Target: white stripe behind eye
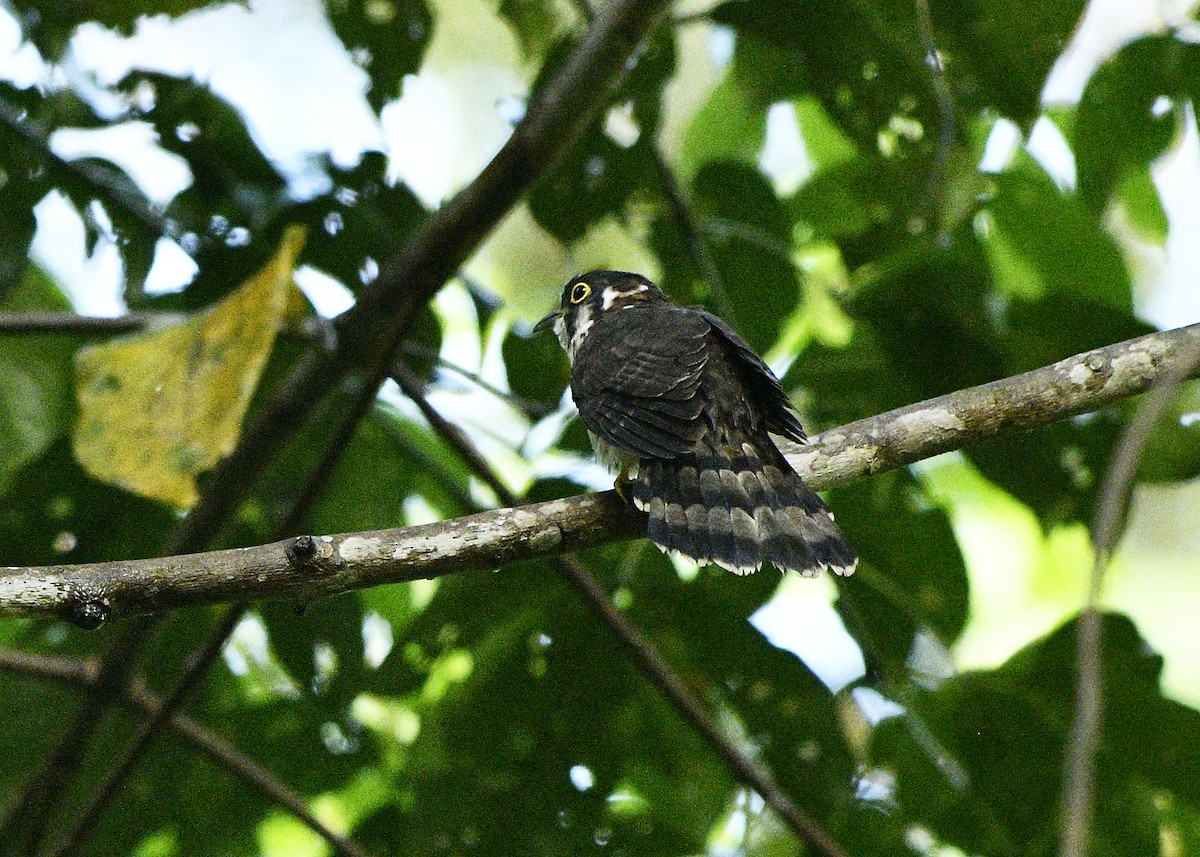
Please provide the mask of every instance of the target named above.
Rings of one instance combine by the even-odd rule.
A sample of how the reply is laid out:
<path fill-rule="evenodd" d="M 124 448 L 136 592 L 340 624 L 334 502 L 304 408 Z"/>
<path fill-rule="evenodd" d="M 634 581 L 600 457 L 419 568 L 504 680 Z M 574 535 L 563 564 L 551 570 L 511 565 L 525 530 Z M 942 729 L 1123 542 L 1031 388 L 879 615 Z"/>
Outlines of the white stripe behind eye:
<path fill-rule="evenodd" d="M 648 287 L 644 284 L 640 284 L 633 288 L 626 290 L 621 290 L 612 286 L 606 287 L 603 293 L 602 310 L 606 311 L 612 308 L 613 304 L 620 298 L 628 297 L 643 292 L 647 291 Z"/>

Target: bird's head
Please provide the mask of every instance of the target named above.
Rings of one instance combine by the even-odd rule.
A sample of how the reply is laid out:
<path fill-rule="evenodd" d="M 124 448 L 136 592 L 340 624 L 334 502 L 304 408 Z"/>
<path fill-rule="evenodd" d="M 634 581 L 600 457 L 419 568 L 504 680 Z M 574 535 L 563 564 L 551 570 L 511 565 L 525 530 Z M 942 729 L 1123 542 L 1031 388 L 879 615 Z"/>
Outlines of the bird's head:
<path fill-rule="evenodd" d="M 552 327 L 572 363 L 578 349 L 594 324 L 606 315 L 650 304 L 667 302 L 668 298 L 656 285 L 641 275 L 625 272 L 596 270 L 574 277 L 565 285 L 559 307 L 537 323 L 534 333 Z"/>

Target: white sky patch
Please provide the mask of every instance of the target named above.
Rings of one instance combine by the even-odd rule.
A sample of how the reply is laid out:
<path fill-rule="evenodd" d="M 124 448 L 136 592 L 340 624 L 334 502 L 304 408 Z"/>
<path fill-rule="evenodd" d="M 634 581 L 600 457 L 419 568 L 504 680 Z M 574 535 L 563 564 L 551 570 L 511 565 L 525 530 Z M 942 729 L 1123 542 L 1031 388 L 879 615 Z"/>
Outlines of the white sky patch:
<path fill-rule="evenodd" d="M 45 82 L 46 71 L 38 51 L 31 42 L 24 42 L 20 25 L 7 9 L 0 8 L 0 79 L 7 80 L 20 89 Z"/>
<path fill-rule="evenodd" d="M 324 318 L 333 318 L 352 307 L 355 302 L 354 294 L 339 281 L 316 269 L 309 266 L 302 266 L 294 272 L 294 280 L 297 286 L 313 305 L 318 315 Z"/>
<path fill-rule="evenodd" d="M 869 722 L 873 726 L 886 719 L 902 715 L 906 711 L 901 705 L 885 697 L 872 688 L 864 687 L 858 687 L 853 689 L 851 693 L 852 697 Z"/>
<path fill-rule="evenodd" d="M 382 615 L 374 611 L 369 611 L 364 615 L 362 625 L 362 632 L 364 647 L 364 660 L 370 668 L 378 668 L 383 662 L 394 646 L 394 636 L 392 626 Z"/>
<path fill-rule="evenodd" d="M 1060 188 L 1070 191 L 1074 190 L 1076 182 L 1076 170 L 1074 154 L 1058 126 L 1048 118 L 1042 117 L 1036 121 L 1031 131 L 1027 145 L 1028 151 L 1042 166 Z"/>
<path fill-rule="evenodd" d="M 834 694 L 865 674 L 865 664 L 861 651 L 831 605 L 836 595 L 835 585 L 826 577 L 809 579 L 787 574 L 779 588 L 769 601 L 750 617 L 750 622 L 775 646 L 798 656 Z"/>
<path fill-rule="evenodd" d="M 199 271 L 198 265 L 175 241 L 161 237 L 156 243 L 154 259 L 143 288 L 147 294 L 156 295 L 180 292 L 189 285 Z"/>
<path fill-rule="evenodd" d="M 776 192 L 782 195 L 788 195 L 792 193 L 811 177 L 814 171 L 814 166 L 801 133 L 795 109 L 790 102 L 778 102 L 770 107 L 767 114 L 765 142 L 759 158 L 759 167 L 773 182 Z"/>
<path fill-rule="evenodd" d="M 71 203 L 59 191 L 52 191 L 33 208 L 38 227 L 30 248 L 30 258 L 63 287 L 75 311 L 82 315 L 108 317 L 121 316 L 126 310 L 121 293 L 123 263 L 117 247 L 109 241 L 101 239 L 90 257 L 87 252 L 87 238 L 83 222 Z"/>
<path fill-rule="evenodd" d="M 51 149 L 66 160 L 94 157 L 104 159 L 116 165 L 134 181 L 154 205 L 165 206 L 177 195 L 191 185 L 193 177 L 186 161 L 181 157 L 158 146 L 158 134 L 150 123 L 137 120 L 94 129 L 64 128 L 55 131 L 50 138 Z"/>
<path fill-rule="evenodd" d="M 95 24 L 81 25 L 72 42 L 73 56 L 81 67 L 92 70 L 103 84 L 114 85 L 135 68 L 198 80 L 240 111 L 257 145 L 291 182 L 293 192 L 302 197 L 320 192 L 320 178 L 310 160 L 314 154 L 328 153 L 334 163 L 346 168 L 357 164 L 363 151 L 384 148 L 381 126 L 364 97 L 370 82 L 366 72 L 353 62 L 326 21 L 322 4 L 311 0 L 255 0 L 248 9 L 238 4 L 215 6 L 172 19 L 161 15 L 140 18 L 130 38 Z"/>
<path fill-rule="evenodd" d="M 569 777 L 572 783 L 578 791 L 585 792 L 591 789 L 594 784 L 594 776 L 590 769 L 583 765 L 578 764 L 570 768 Z"/>

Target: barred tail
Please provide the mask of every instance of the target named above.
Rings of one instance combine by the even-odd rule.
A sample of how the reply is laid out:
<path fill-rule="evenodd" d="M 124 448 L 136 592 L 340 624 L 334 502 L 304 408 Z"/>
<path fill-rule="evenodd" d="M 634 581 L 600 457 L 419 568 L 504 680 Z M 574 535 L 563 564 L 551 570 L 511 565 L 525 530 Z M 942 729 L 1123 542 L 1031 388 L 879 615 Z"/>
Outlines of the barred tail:
<path fill-rule="evenodd" d="M 815 576 L 825 571 L 848 576 L 854 569 L 858 558 L 822 500 L 799 477 L 769 439 L 739 444 L 741 448 L 725 447 L 688 454 L 674 459 L 654 459 L 641 462 L 637 476 L 630 481 L 629 492 L 636 507 L 649 514 L 648 537 L 664 550 L 678 552 L 703 564 L 711 562 L 740 574 L 756 571 L 764 561 L 806 576 Z"/>

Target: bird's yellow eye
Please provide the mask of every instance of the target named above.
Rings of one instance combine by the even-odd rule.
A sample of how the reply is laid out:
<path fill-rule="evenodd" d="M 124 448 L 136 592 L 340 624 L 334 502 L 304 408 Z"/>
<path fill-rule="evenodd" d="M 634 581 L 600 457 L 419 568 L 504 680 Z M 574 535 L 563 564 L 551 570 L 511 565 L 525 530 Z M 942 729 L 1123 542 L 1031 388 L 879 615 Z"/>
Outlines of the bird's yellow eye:
<path fill-rule="evenodd" d="M 571 304 L 579 304 L 586 300 L 590 295 L 592 291 L 590 286 L 586 282 L 581 282 L 574 285 L 571 291 L 570 300 Z"/>

